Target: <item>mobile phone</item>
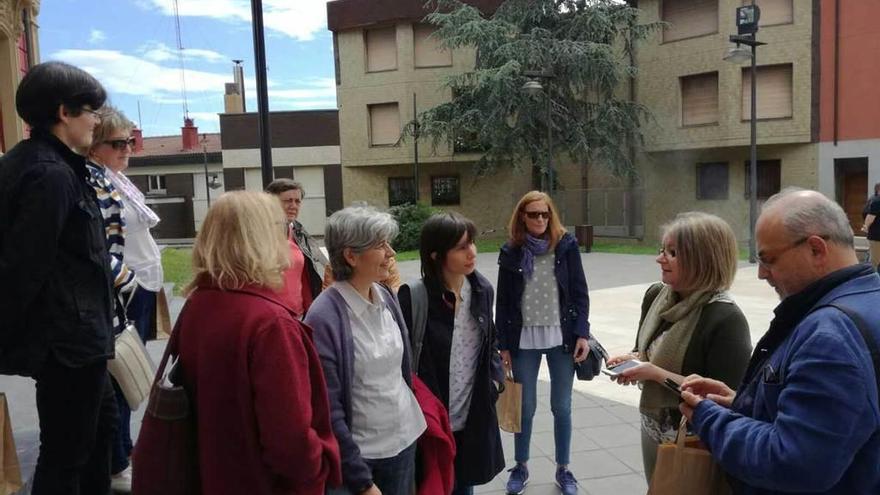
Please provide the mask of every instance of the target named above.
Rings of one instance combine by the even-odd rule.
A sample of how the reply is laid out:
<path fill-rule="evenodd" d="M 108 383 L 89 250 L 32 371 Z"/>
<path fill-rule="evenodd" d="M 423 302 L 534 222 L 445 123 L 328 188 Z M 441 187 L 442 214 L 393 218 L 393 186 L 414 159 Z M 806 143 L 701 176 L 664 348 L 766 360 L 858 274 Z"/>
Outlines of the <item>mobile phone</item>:
<path fill-rule="evenodd" d="M 632 359 L 618 364 L 610 368 L 600 370 L 607 375 L 613 377 L 618 376 L 622 372 L 626 370 L 637 366 L 643 363 L 637 359 Z"/>
<path fill-rule="evenodd" d="M 664 380 L 663 385 L 673 392 L 680 397 L 681 393 L 681 392 L 679 384 L 669 378 L 668 378 Z"/>

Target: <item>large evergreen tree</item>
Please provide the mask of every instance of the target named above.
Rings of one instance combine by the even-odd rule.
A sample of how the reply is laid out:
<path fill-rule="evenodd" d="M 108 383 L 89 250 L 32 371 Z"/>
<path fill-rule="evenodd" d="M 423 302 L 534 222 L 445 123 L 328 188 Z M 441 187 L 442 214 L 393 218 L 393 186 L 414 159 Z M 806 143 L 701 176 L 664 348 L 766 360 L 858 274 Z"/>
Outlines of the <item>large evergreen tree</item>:
<path fill-rule="evenodd" d="M 435 34 L 443 46 L 450 49 L 468 48 L 477 50 L 474 70 L 446 77 L 444 84 L 452 90 L 453 100 L 420 113 L 417 128 L 411 121 L 404 134 L 411 138 L 415 133 L 431 142 L 435 148 L 454 141 L 456 150 L 479 151 L 481 156 L 476 164 L 479 173 L 487 173 L 502 167 L 519 167 L 528 163 L 546 173 L 549 160 L 547 140 L 547 97 L 549 93 L 554 156 L 566 154 L 577 164 L 602 163 L 617 177 L 631 177 L 635 172 L 627 147 L 641 141 L 640 126 L 649 115 L 645 108 L 629 99 L 623 83 L 637 71 L 631 63 L 634 46 L 660 24 L 638 24 L 638 10 L 618 0 L 507 0 L 487 19 L 474 7 L 456 0 L 438 0 L 435 11 L 425 19 L 438 28 Z M 553 78 L 540 80 L 545 92 L 531 96 L 522 90 L 530 72 L 552 73 Z"/>

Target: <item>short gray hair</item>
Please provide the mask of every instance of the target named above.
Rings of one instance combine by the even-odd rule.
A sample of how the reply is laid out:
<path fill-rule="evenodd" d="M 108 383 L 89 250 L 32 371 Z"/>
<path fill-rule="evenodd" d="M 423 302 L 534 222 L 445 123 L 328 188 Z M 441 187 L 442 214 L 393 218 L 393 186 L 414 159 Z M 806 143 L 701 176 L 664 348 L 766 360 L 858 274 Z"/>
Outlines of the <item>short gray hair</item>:
<path fill-rule="evenodd" d="M 334 278 L 341 281 L 350 279 L 353 272 L 352 268 L 345 259 L 344 254 L 345 248 L 349 248 L 356 253 L 365 251 L 384 241 L 390 243 L 398 233 L 398 224 L 390 214 L 376 210 L 375 208 L 358 206 L 345 208 L 334 213 L 329 217 L 325 230 L 325 242 Z"/>
<path fill-rule="evenodd" d="M 840 205 L 817 191 L 795 187 L 787 187 L 767 200 L 763 206 L 763 211 L 768 211 L 775 208 L 780 208 L 782 224 L 791 235 L 798 238 L 802 238 L 814 235 L 824 237 L 830 242 L 849 247 L 854 247 L 853 232 L 848 217 Z"/>

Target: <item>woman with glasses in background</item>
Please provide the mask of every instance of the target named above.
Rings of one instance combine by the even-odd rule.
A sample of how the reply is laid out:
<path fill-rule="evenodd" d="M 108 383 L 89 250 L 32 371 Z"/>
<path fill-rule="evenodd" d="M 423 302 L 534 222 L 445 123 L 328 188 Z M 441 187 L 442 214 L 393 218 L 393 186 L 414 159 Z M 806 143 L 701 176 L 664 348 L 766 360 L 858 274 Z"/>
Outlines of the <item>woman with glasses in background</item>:
<path fill-rule="evenodd" d="M 515 381 L 522 384 L 522 409 L 521 432 L 515 435 L 515 461 L 507 485 L 508 494 L 521 494 L 529 478 L 527 463 L 529 459 L 532 424 L 537 402 L 537 379 L 541 361 L 545 356 L 550 371 L 551 393 L 550 399 L 554 422 L 556 482 L 564 495 L 577 494 L 577 481 L 569 469 L 572 422 L 571 417 L 571 401 L 575 364 L 586 359 L 588 353 L 589 311 L 588 289 L 577 243 L 573 236 L 562 227 L 558 213 L 550 197 L 543 192 L 531 191 L 520 199 L 509 221 L 509 240 L 502 246 L 498 261 L 499 267 L 496 307 L 496 327 L 504 366 L 512 370 Z"/>
<path fill-rule="evenodd" d="M 751 342 L 748 324 L 742 312 L 727 292 L 736 275 L 738 252 L 735 236 L 730 226 L 719 217 L 701 212 L 681 213 L 671 222 L 663 227 L 662 246 L 656 260 L 661 269 L 661 282 L 653 284 L 644 295 L 635 347 L 631 353 L 613 357 L 606 362 L 609 368 L 631 359 L 639 359 L 642 363 L 619 374 L 615 379 L 620 384 L 640 384 L 642 388 L 640 404 L 643 459 L 646 477 L 649 483 L 654 470 L 657 446 L 668 439 L 673 442 L 680 423 L 679 396 L 662 385 L 667 378 L 679 384 L 692 373 L 722 381 L 732 388 L 738 386 L 745 372 L 751 352 Z"/>

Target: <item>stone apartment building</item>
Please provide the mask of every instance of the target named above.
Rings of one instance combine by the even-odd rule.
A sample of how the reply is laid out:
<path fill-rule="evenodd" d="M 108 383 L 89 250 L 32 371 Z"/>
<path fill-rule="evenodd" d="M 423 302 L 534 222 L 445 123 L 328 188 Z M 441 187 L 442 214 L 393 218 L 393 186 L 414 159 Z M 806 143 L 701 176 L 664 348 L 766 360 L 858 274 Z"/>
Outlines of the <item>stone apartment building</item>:
<path fill-rule="evenodd" d="M 450 91 L 442 86 L 442 79 L 449 74 L 468 70 L 474 66 L 474 52 L 470 50 L 443 51 L 431 36 L 433 27 L 422 22 L 426 13 L 423 0 L 336 0 L 328 3 L 328 27 L 333 33 L 339 115 L 341 166 L 344 204 L 362 200 L 379 207 L 388 207 L 411 200 L 417 188 L 419 200 L 430 205 L 459 211 L 473 219 L 481 230 L 503 231 L 512 207 L 521 194 L 530 189 L 531 176 L 507 171 L 482 179 L 476 177 L 471 169 L 476 155 L 447 147 L 433 149 L 426 143 L 420 143 L 418 185 L 413 180 L 414 146 L 413 140 L 399 141 L 402 128 L 414 118 L 416 108 L 424 110 L 451 99 Z M 493 12 L 501 0 L 472 0 L 467 2 L 486 12 Z"/>
<path fill-rule="evenodd" d="M 0 154 L 11 148 L 14 144 L 26 137 L 25 125 L 17 116 L 15 108 L 15 94 L 19 81 L 31 66 L 40 61 L 37 19 L 40 7 L 40 0 L 0 0 Z"/>
<path fill-rule="evenodd" d="M 640 179 L 628 184 L 604 174 L 601 167 L 561 164 L 559 202 L 568 225 L 587 223 L 594 225 L 596 234 L 656 242 L 660 226 L 680 211 L 700 210 L 718 214 L 730 222 L 744 246 L 748 241 L 749 63 L 735 64 L 722 60 L 731 45 L 727 35 L 736 33 L 734 9 L 752 0 L 629 0 L 643 12 L 643 22 L 666 21 L 667 27 L 639 46 L 634 62 L 640 70 L 632 88 L 620 88 L 651 110 L 654 119 L 645 127 L 646 143 L 635 156 Z M 857 228 L 870 184 L 880 180 L 880 119 L 880 96 L 870 88 L 880 75 L 880 65 L 872 63 L 880 46 L 880 30 L 874 29 L 880 3 L 837 0 L 756 0 L 762 11 L 758 39 L 768 44 L 757 49 L 758 202 L 787 186 L 817 188 L 843 204 Z M 425 5 L 420 0 L 338 0 L 328 3 L 328 26 L 334 34 L 344 203 L 360 200 L 387 207 L 413 196 L 413 141 L 398 142 L 400 130 L 414 116 L 413 93 L 421 110 L 451 98 L 440 82 L 445 75 L 473 67 L 474 53 L 440 51 L 429 37 L 432 28 L 422 23 Z M 470 171 L 474 155 L 445 148 L 432 153 L 423 146 L 420 155 L 419 198 L 426 203 L 456 209 L 475 219 L 482 229 L 503 228 L 515 199 L 532 185 L 529 175 L 506 172 L 478 181 Z M 470 2 L 490 14 L 501 2 Z"/>

